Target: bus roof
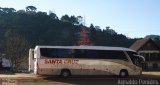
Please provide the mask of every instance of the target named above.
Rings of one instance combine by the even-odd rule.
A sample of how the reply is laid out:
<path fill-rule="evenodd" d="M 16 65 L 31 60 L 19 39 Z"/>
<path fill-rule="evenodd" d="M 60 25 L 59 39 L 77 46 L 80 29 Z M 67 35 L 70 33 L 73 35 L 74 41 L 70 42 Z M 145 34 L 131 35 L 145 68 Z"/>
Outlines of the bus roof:
<path fill-rule="evenodd" d="M 57 48 L 70 49 L 84 49 L 97 50 L 111 50 L 124 51 L 128 51 L 137 52 L 133 50 L 128 48 L 121 47 L 117 47 L 103 46 L 39 46 L 39 45 L 35 47 L 35 49 L 40 48 Z"/>

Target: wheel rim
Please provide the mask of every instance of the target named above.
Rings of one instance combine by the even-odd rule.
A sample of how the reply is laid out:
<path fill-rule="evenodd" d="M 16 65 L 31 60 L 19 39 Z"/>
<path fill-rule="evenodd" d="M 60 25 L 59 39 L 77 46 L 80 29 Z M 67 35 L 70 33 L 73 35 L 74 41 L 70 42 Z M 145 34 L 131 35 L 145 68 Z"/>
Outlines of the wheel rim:
<path fill-rule="evenodd" d="M 121 76 L 123 77 L 126 76 L 126 72 L 121 72 Z"/>
<path fill-rule="evenodd" d="M 68 77 L 69 75 L 69 73 L 68 72 L 64 72 L 61 74 L 65 77 Z"/>

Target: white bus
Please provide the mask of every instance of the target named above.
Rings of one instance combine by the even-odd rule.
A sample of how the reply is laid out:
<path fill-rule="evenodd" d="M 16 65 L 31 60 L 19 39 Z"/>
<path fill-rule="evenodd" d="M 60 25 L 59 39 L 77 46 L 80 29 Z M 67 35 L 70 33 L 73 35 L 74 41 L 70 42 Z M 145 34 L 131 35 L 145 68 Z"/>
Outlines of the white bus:
<path fill-rule="evenodd" d="M 96 46 L 36 46 L 34 50 L 34 56 L 35 60 L 34 63 L 34 74 L 41 75 L 60 75 L 63 77 L 67 77 L 73 75 L 118 75 L 122 77 L 125 77 L 131 75 L 141 75 L 142 71 L 141 64 L 142 61 L 144 61 L 144 58 L 136 53 L 135 51 L 127 48 L 117 47 Z"/>

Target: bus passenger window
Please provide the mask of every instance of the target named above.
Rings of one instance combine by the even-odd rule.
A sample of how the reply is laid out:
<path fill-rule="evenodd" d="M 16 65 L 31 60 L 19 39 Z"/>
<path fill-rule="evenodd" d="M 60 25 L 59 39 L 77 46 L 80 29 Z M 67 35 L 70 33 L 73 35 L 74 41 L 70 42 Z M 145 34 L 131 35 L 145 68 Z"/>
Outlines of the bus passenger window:
<path fill-rule="evenodd" d="M 100 57 L 103 59 L 113 59 L 126 60 L 124 61 L 128 60 L 126 56 L 123 51 L 116 51 L 104 50 L 105 51 L 100 51 Z"/>

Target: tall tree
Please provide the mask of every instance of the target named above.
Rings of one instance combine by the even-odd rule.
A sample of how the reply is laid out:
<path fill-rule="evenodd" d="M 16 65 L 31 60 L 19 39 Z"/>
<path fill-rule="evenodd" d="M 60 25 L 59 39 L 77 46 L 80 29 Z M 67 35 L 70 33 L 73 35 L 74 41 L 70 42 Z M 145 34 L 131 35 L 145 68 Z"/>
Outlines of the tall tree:
<path fill-rule="evenodd" d="M 13 8 L 4 8 L 0 7 L 0 10 L 6 13 L 12 13 L 17 11 Z"/>
<path fill-rule="evenodd" d="M 18 67 L 22 62 L 26 61 L 28 55 L 28 51 L 29 47 L 27 42 L 24 37 L 23 37 L 16 33 L 12 31 L 9 31 L 7 35 L 5 36 L 7 37 L 6 42 L 5 53 L 7 58 L 11 60 L 12 64 L 13 67 L 15 65 L 18 69 Z"/>
<path fill-rule="evenodd" d="M 85 25 L 84 22 L 84 20 L 82 16 L 77 16 L 77 18 L 79 25 Z"/>
<path fill-rule="evenodd" d="M 34 6 L 27 6 L 26 9 L 26 11 L 29 11 L 36 12 L 37 8 Z"/>
<path fill-rule="evenodd" d="M 57 15 L 51 11 L 49 12 L 49 16 L 53 19 L 58 19 Z"/>
<path fill-rule="evenodd" d="M 77 17 L 73 16 L 69 17 L 68 15 L 65 15 L 61 17 L 61 21 L 66 22 L 68 22 L 72 24 L 79 24 L 78 19 Z"/>
<path fill-rule="evenodd" d="M 61 17 L 61 21 L 67 22 L 71 21 L 69 19 L 71 18 L 67 15 L 65 15 Z"/>

